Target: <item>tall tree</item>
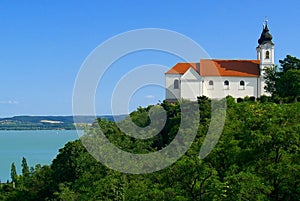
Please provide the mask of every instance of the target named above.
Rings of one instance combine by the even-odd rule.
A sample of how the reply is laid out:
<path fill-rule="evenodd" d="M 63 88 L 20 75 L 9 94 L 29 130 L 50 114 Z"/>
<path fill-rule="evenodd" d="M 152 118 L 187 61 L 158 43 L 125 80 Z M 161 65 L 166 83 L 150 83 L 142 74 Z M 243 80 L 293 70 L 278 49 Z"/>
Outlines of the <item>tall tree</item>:
<path fill-rule="evenodd" d="M 18 177 L 15 164 L 13 162 L 11 165 L 11 178 L 13 182 L 16 182 Z"/>
<path fill-rule="evenodd" d="M 22 160 L 22 175 L 25 177 L 29 175 L 29 166 L 28 165 L 25 157 L 23 157 Z"/>

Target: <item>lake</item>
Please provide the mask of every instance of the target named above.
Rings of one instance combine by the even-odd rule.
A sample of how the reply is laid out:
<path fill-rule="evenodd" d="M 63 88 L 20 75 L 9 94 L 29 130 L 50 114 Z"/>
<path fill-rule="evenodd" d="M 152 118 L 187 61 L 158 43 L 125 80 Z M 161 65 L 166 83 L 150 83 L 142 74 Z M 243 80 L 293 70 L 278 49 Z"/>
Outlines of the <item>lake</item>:
<path fill-rule="evenodd" d="M 19 174 L 21 171 L 21 163 L 22 157 L 25 157 L 29 166 L 34 166 L 37 164 L 46 165 L 50 165 L 52 161 L 58 153 L 59 149 L 64 147 L 67 142 L 72 141 L 79 138 L 76 130 L 35 130 L 17 131 L 13 130 L 11 131 L 0 131 L 0 176 L 1 182 L 5 182 L 8 178 L 10 181 L 10 171 L 12 162 L 15 162 L 16 167 Z M 80 131 L 80 134 L 83 134 L 83 131 Z"/>

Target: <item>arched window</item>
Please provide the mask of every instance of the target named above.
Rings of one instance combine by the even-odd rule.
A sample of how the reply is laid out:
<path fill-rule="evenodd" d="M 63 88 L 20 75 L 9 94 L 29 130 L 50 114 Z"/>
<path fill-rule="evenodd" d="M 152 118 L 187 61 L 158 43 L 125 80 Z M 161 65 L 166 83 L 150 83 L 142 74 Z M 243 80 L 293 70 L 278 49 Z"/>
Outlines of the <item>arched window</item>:
<path fill-rule="evenodd" d="M 244 90 L 245 88 L 245 81 L 241 80 L 239 86 L 239 90 Z"/>
<path fill-rule="evenodd" d="M 174 80 L 174 89 L 179 89 L 179 80 L 175 79 L 177 80 Z"/>
<path fill-rule="evenodd" d="M 268 51 L 266 51 L 266 55 L 265 58 L 268 59 L 270 58 L 270 52 Z"/>
<path fill-rule="evenodd" d="M 224 82 L 224 87 L 225 89 L 229 89 L 229 82 L 230 81 L 226 80 Z"/>
<path fill-rule="evenodd" d="M 214 86 L 214 83 L 211 79 L 208 83 L 208 88 L 209 90 L 213 90 Z"/>

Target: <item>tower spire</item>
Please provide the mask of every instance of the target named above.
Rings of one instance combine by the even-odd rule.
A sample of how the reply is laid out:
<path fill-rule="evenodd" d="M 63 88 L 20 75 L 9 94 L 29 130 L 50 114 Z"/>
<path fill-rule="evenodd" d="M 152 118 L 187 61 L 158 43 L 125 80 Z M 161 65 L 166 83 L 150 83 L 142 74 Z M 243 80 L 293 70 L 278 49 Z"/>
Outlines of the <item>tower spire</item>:
<path fill-rule="evenodd" d="M 265 22 L 264 27 L 266 27 L 268 26 L 268 18 L 269 17 L 265 16 L 265 20 L 264 24 Z"/>
<path fill-rule="evenodd" d="M 273 44 L 272 39 L 273 38 L 269 31 L 268 24 L 268 19 L 266 15 L 265 20 L 265 22 L 263 28 L 263 30 L 260 37 L 258 41 L 259 45 L 267 43 Z"/>

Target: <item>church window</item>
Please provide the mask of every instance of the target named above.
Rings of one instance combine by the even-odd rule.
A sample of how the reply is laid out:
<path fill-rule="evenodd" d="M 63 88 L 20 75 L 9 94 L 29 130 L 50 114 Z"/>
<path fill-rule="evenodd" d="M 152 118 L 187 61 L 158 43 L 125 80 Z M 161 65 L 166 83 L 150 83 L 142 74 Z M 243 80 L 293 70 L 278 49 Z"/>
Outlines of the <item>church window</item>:
<path fill-rule="evenodd" d="M 270 57 L 270 52 L 268 51 L 266 51 L 266 57 L 264 58 L 269 59 Z"/>
<path fill-rule="evenodd" d="M 230 81 L 226 80 L 224 82 L 224 87 L 225 89 L 229 89 L 229 82 Z"/>
<path fill-rule="evenodd" d="M 241 90 L 245 89 L 245 83 L 242 79 L 240 82 L 239 89 Z"/>
<path fill-rule="evenodd" d="M 208 89 L 213 90 L 213 87 L 214 83 L 211 79 L 208 83 L 209 85 Z"/>
<path fill-rule="evenodd" d="M 174 89 L 179 89 L 179 80 L 175 79 L 177 80 L 174 80 Z"/>

